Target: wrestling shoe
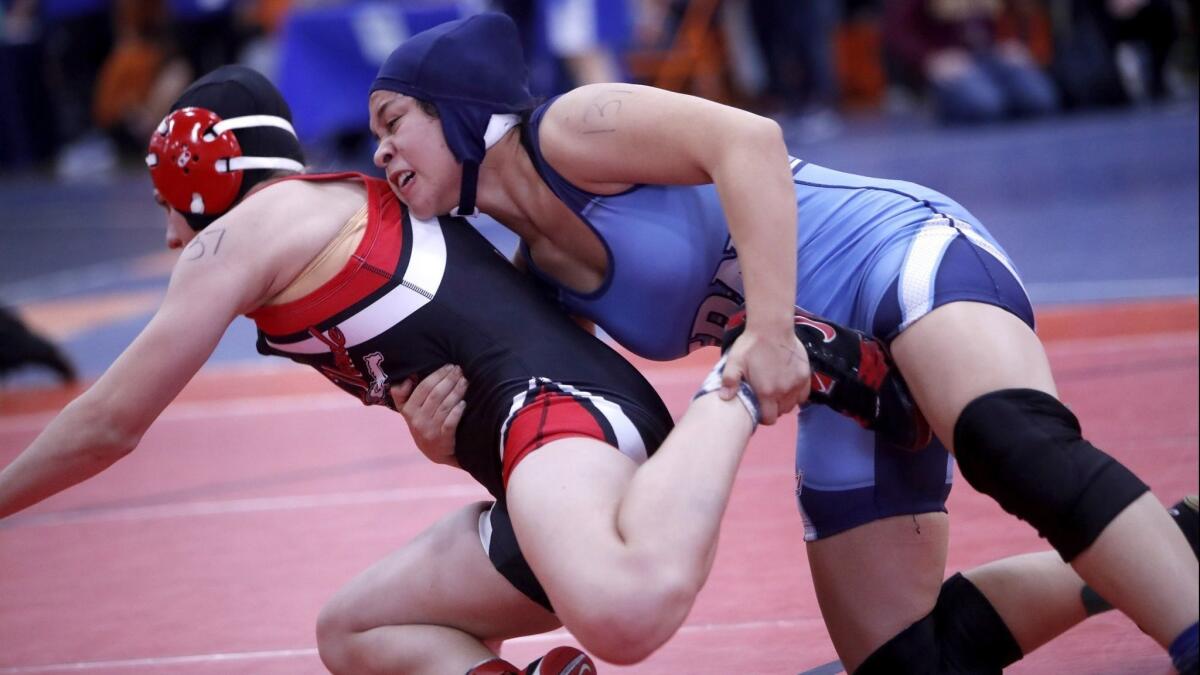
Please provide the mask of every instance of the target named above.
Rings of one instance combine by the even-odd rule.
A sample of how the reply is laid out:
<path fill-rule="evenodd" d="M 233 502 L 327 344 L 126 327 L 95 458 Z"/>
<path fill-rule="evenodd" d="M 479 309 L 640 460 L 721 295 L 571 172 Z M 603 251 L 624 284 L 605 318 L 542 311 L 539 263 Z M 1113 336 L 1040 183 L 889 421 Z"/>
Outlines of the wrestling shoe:
<path fill-rule="evenodd" d="M 498 657 L 495 657 L 477 664 L 468 670 L 465 675 L 521 675 L 521 671 L 514 665 Z"/>
<path fill-rule="evenodd" d="M 10 371 L 29 365 L 40 366 L 53 370 L 64 383 L 72 382 L 77 377 L 74 368 L 57 347 L 31 330 L 14 314 L 0 307 L 0 377 Z"/>
<path fill-rule="evenodd" d="M 597 671 L 594 663 L 587 654 L 573 647 L 561 646 L 553 649 L 531 663 L 525 669 L 519 669 L 514 665 L 498 657 L 480 663 L 467 671 L 466 675 L 594 675 Z"/>
<path fill-rule="evenodd" d="M 876 433 L 886 441 L 910 450 L 921 450 L 932 440 L 932 431 L 882 342 L 859 331 L 840 326 L 796 307 L 795 314 L 795 333 L 806 349 L 812 374 L 810 401 L 830 408 L 854 420 L 863 427 Z M 745 328 L 745 310 L 741 309 L 728 320 L 721 350 L 725 352 Z"/>
<path fill-rule="evenodd" d="M 550 650 L 547 654 L 528 665 L 521 675 L 593 675 L 597 672 L 595 664 L 587 654 L 575 648 L 567 646 L 561 646 Z"/>

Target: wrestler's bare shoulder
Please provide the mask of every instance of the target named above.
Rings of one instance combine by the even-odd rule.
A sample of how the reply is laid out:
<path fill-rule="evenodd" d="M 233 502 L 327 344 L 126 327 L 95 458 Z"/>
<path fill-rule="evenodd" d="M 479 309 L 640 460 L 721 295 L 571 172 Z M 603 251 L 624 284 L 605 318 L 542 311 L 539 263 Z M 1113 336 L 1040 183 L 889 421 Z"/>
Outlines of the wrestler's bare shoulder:
<path fill-rule="evenodd" d="M 366 200 L 366 191 L 362 183 L 356 180 L 313 181 L 297 179 L 270 182 L 247 197 L 240 206 L 252 212 L 256 221 L 286 228 L 292 231 L 314 229 L 319 231 L 330 227 L 333 231 L 362 208 Z"/>
<path fill-rule="evenodd" d="M 199 234 L 183 251 L 180 261 L 194 267 L 205 267 L 211 264 L 233 264 L 251 279 L 246 280 L 256 290 L 248 301 L 250 310 L 284 290 L 316 256 L 321 253 L 342 228 L 366 203 L 366 191 L 361 181 L 335 181 L 278 180 L 255 190 L 231 210 Z"/>

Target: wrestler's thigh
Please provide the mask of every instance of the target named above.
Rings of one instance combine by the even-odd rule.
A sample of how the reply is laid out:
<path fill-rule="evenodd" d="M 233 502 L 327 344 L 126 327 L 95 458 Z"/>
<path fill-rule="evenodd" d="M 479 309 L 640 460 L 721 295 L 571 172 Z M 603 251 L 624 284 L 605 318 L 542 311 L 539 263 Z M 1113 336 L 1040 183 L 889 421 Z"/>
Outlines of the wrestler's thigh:
<path fill-rule="evenodd" d="M 513 471 L 507 487 L 507 504 L 517 539 L 526 558 L 558 612 L 570 623 L 570 608 L 595 603 L 593 580 L 623 579 L 622 566 L 626 563 L 616 529 L 618 507 L 638 465 L 610 445 L 590 438 L 572 437 L 550 443 L 529 454 Z"/>
<path fill-rule="evenodd" d="M 807 551 L 819 605 L 832 641 L 847 672 L 851 672 L 877 648 L 931 611 L 936 601 L 944 575 L 949 527 L 947 513 L 933 512 L 883 518 L 808 544 Z"/>
<path fill-rule="evenodd" d="M 979 396 L 997 390 L 1012 388 L 1030 388 L 1057 395 L 1048 360 L 1040 340 L 1028 325 L 1012 313 L 993 305 L 974 302 L 952 302 L 938 307 L 916 321 L 891 342 L 892 355 L 922 410 L 940 439 L 952 450 L 954 424 L 966 405 Z"/>
<path fill-rule="evenodd" d="M 434 624 L 456 628 L 484 640 L 492 640 L 545 632 L 561 625 L 555 616 L 529 599 L 495 570 L 482 546 L 478 528 L 479 516 L 490 504 L 474 503 L 452 513 L 420 534 L 407 544 L 365 570 L 337 592 L 325 610 L 336 613 L 357 632 L 381 626 L 423 624 Z"/>

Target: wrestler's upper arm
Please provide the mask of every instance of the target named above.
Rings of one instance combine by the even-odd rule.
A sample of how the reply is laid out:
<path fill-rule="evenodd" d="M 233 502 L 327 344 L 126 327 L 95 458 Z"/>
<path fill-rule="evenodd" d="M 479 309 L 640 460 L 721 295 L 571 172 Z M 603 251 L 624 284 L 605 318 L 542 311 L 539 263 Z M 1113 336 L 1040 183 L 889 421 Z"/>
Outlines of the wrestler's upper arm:
<path fill-rule="evenodd" d="M 271 202 L 265 199 L 259 208 L 236 208 L 197 234 L 179 255 L 164 300 L 147 326 L 93 387 L 96 400 L 103 401 L 110 423 L 133 436 L 139 436 L 206 362 L 234 317 L 252 310 L 266 297 L 278 272 L 275 249 L 263 239 L 272 227 L 263 211 Z"/>
<path fill-rule="evenodd" d="M 546 160 L 567 180 L 584 189 L 606 195 L 632 184 L 699 184 L 712 182 L 715 171 L 728 156 L 779 134 L 778 124 L 764 117 L 696 97 L 650 87 L 628 84 L 602 84 L 580 87 L 557 99 L 548 109 L 539 128 L 540 147 Z"/>

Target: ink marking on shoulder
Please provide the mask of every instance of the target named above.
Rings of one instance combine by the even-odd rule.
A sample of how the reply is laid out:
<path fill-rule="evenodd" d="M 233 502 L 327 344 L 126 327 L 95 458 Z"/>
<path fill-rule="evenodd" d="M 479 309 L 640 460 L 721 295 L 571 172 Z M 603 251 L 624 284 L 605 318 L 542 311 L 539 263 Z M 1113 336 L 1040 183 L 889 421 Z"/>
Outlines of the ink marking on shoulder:
<path fill-rule="evenodd" d="M 218 253 L 225 232 L 224 228 L 219 228 L 215 229 L 201 231 L 185 248 L 183 252 L 183 259 L 190 261 L 199 259 L 209 253 L 214 256 Z"/>
<path fill-rule="evenodd" d="M 611 133 L 616 131 L 615 123 L 622 106 L 622 101 L 613 95 L 625 95 L 632 94 L 633 90 L 615 89 L 608 89 L 595 97 L 585 110 L 582 120 L 584 127 L 580 132 L 584 134 Z"/>

